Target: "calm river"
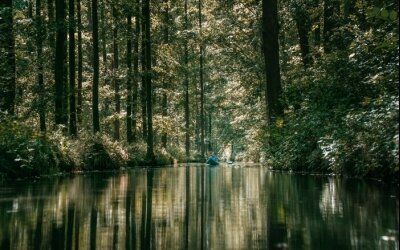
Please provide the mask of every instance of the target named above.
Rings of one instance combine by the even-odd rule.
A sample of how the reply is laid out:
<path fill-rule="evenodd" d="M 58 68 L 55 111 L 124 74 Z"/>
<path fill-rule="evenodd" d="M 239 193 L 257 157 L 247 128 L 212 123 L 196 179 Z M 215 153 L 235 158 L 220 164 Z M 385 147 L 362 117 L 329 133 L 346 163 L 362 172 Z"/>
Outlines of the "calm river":
<path fill-rule="evenodd" d="M 207 167 L 200 163 L 164 168 L 134 169 L 118 172 L 77 174 L 73 176 L 44 178 L 34 181 L 0 182 L 0 249 L 217 249 L 399 249 L 399 198 L 398 187 L 388 187 L 379 182 L 335 178 L 324 176 L 307 176 L 273 172 L 255 165 Z"/>

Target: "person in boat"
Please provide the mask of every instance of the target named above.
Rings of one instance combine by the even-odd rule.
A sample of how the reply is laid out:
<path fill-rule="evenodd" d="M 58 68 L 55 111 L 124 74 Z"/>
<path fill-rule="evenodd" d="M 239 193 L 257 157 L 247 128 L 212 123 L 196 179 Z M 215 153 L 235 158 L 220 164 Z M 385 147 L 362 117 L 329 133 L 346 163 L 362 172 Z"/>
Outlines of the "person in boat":
<path fill-rule="evenodd" d="M 219 160 L 215 152 L 213 152 L 213 153 L 210 157 L 210 159 L 216 162 L 220 161 Z"/>
<path fill-rule="evenodd" d="M 207 163 L 212 164 L 218 164 L 218 158 L 215 152 L 213 152 L 213 154 L 208 158 Z"/>

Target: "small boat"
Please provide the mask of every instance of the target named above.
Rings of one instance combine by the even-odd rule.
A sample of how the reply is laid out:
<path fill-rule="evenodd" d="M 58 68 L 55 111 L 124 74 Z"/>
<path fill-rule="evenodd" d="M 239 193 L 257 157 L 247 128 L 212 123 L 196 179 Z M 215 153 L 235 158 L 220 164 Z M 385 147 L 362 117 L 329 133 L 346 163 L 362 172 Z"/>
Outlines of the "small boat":
<path fill-rule="evenodd" d="M 218 159 L 217 157 L 211 157 L 213 156 L 209 157 L 206 162 L 206 163 L 210 165 L 215 166 L 219 164 Z"/>

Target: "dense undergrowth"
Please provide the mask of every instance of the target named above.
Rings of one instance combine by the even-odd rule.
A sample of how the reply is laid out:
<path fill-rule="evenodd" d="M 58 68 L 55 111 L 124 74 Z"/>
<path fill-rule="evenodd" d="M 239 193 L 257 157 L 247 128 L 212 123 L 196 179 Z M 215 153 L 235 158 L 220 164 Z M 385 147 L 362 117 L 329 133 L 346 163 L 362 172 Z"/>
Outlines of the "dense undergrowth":
<path fill-rule="evenodd" d="M 126 167 L 145 166 L 149 165 L 156 166 L 168 165 L 178 161 L 186 161 L 183 151 L 177 148 L 171 148 L 170 152 L 162 148 L 155 148 L 156 159 L 152 162 L 148 162 L 146 158 L 146 145 L 142 143 L 128 144 L 123 142 L 111 140 L 107 134 L 98 134 L 94 136 L 88 133 L 81 133 L 78 140 L 64 135 L 61 129 L 55 132 L 49 132 L 45 135 L 41 134 L 34 130 L 23 121 L 5 116 L 0 118 L 0 178 L 19 178 L 30 177 L 60 173 L 66 173 L 78 171 L 105 170 L 114 170 Z"/>
<path fill-rule="evenodd" d="M 399 103 L 398 48 L 396 38 L 381 34 L 364 33 L 359 39 L 354 41 L 349 49 L 350 53 L 331 53 L 308 69 L 293 68 L 288 74 L 283 97 L 283 102 L 286 108 L 284 116 L 276 119 L 274 124 L 270 126 L 265 135 L 267 157 L 269 165 L 276 169 L 299 171 L 326 172 L 342 175 L 353 176 L 383 178 L 398 178 L 399 168 Z"/>

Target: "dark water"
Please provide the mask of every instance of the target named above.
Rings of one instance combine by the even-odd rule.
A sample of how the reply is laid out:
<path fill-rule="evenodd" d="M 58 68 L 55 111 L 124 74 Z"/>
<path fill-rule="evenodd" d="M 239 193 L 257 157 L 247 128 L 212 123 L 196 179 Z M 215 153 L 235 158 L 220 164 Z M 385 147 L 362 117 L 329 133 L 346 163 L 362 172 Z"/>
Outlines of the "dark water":
<path fill-rule="evenodd" d="M 344 179 L 338 179 L 322 176 L 306 176 L 275 173 L 256 166 L 236 167 L 224 165 L 217 167 L 206 167 L 202 165 L 179 165 L 171 168 L 155 169 L 138 169 L 115 173 L 94 173 L 63 177 L 43 178 L 37 181 L 14 181 L 0 184 L 0 249 L 279 249 L 398 249 L 399 207 L 398 187 L 387 187 L 381 183 Z"/>

